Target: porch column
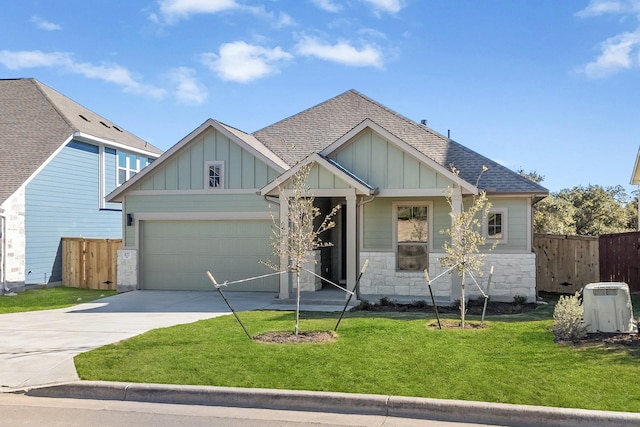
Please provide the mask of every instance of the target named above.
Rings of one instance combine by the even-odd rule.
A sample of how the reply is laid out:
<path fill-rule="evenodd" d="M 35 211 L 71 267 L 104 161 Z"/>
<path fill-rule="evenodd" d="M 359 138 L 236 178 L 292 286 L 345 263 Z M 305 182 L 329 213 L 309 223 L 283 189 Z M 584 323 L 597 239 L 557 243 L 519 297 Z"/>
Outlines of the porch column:
<path fill-rule="evenodd" d="M 451 293 L 450 297 L 451 301 L 455 301 L 455 300 L 460 298 L 461 292 L 461 279 L 457 271 L 454 269 L 451 274 Z M 461 213 L 463 206 L 462 196 L 461 189 L 458 185 L 453 189 L 452 196 L 452 213 L 455 215 Z M 452 217 L 452 228 L 454 225 Z M 453 248 L 453 242 L 451 242 L 452 246 Z"/>
<path fill-rule="evenodd" d="M 348 290 L 354 290 L 356 284 L 357 274 L 357 220 L 356 204 L 357 198 L 354 189 L 353 193 L 346 196 L 346 215 L 347 219 L 346 228 L 347 235 L 346 242 L 346 254 L 347 258 L 346 269 L 346 285 Z"/>
<path fill-rule="evenodd" d="M 280 223 L 283 228 L 282 232 L 287 236 L 289 231 L 288 214 L 288 209 L 287 196 L 281 193 L 279 196 L 279 219 Z M 279 299 L 289 299 L 291 294 L 291 286 L 290 275 L 288 272 L 280 273 L 279 288 Z M 285 269 L 288 265 L 288 261 L 289 261 L 285 255 L 280 255 L 280 267 Z M 280 245 L 287 245 L 286 241 L 282 241 Z M 284 251 L 280 252 L 284 254 Z"/>

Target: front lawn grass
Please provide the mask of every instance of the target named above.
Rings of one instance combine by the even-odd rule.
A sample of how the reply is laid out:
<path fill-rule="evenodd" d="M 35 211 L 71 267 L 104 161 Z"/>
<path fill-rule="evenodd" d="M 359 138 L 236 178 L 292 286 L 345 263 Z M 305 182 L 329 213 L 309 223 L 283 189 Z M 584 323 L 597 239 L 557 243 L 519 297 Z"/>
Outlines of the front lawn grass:
<path fill-rule="evenodd" d="M 115 381 L 288 389 L 395 395 L 621 411 L 640 411 L 640 360 L 624 350 L 556 344 L 550 331 L 552 307 L 545 307 L 520 317 L 492 318 L 485 329 L 435 329 L 426 327 L 436 319 L 413 313 L 348 313 L 341 323 L 335 342 L 308 344 L 267 344 L 249 340 L 233 317 L 227 316 L 149 332 L 140 336 L 76 356 L 75 363 L 81 379 Z M 239 314 L 253 335 L 274 330 L 291 331 L 294 323 L 294 314 L 287 312 L 246 312 Z M 337 314 L 323 315 L 304 313 L 300 331 L 333 330 Z"/>
<path fill-rule="evenodd" d="M 104 297 L 115 295 L 116 291 L 106 290 L 96 290 L 66 287 L 55 287 L 51 288 L 32 289 L 20 292 L 15 295 L 4 295 L 0 296 L 0 314 L 41 310 L 62 308 L 90 301 Z"/>

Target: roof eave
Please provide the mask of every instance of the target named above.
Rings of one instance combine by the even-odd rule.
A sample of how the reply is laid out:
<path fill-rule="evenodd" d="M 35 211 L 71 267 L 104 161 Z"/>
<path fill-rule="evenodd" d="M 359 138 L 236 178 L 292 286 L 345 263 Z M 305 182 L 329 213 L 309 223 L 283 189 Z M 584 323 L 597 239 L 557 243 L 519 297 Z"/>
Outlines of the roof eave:
<path fill-rule="evenodd" d="M 640 187 L 640 150 L 639 148 L 632 176 L 630 182 L 630 184 L 639 185 Z"/>
<path fill-rule="evenodd" d="M 141 149 L 124 144 L 98 137 L 78 131 L 73 133 L 73 138 L 79 141 L 88 143 L 95 144 L 103 145 L 140 154 L 147 156 L 156 158 L 160 156 L 161 154 L 151 151 Z"/>
<path fill-rule="evenodd" d="M 142 179 L 161 164 L 174 153 L 178 151 L 198 134 L 208 127 L 211 126 L 214 121 L 212 119 L 208 119 L 182 139 L 167 151 L 162 154 L 158 159 L 143 169 L 133 177 L 115 189 L 104 198 L 108 202 L 122 202 L 124 198 L 124 193 L 136 183 Z"/>
<path fill-rule="evenodd" d="M 376 195 L 378 190 L 360 182 L 330 162 L 321 155 L 317 153 L 312 153 L 300 162 L 290 169 L 286 171 L 277 178 L 262 188 L 257 194 L 264 196 L 275 194 L 271 193 L 286 182 L 305 165 L 311 163 L 315 163 L 331 171 L 334 175 L 338 176 L 362 194 L 371 195 Z"/>

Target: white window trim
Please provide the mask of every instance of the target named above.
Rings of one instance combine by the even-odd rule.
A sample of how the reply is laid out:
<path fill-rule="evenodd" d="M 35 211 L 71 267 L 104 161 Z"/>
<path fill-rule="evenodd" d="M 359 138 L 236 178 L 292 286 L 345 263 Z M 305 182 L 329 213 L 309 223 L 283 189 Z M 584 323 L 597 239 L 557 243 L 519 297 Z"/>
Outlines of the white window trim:
<path fill-rule="evenodd" d="M 204 189 L 208 191 L 219 191 L 225 189 L 225 170 L 224 161 L 209 161 L 205 163 L 204 174 Z M 209 172 L 211 166 L 219 166 L 220 170 L 220 187 L 216 188 L 209 186 Z"/>
<path fill-rule="evenodd" d="M 493 208 L 489 210 L 488 214 L 484 216 L 483 221 L 482 231 L 485 238 L 488 243 L 508 244 L 508 208 Z M 489 214 L 495 214 L 501 214 L 502 218 L 502 238 L 493 238 L 488 235 L 488 218 Z"/>
<path fill-rule="evenodd" d="M 401 201 L 396 201 L 392 202 L 392 231 L 393 251 L 395 255 L 396 263 L 395 268 L 397 272 L 408 273 L 416 272 L 418 271 L 404 270 L 397 270 L 398 253 L 397 226 L 397 211 L 399 206 L 426 206 L 428 211 L 427 213 L 428 219 L 427 242 L 426 246 L 429 254 L 433 253 L 433 201 L 428 201 L 405 200 Z"/>

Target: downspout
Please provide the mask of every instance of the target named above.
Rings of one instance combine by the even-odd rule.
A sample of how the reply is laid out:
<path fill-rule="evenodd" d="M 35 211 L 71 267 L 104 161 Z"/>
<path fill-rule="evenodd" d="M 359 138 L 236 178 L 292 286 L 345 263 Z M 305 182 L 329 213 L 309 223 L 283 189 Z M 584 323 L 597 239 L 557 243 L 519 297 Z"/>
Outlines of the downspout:
<path fill-rule="evenodd" d="M 0 284 L 2 284 L 2 287 L 5 292 L 9 292 L 10 291 L 7 286 L 6 281 L 6 237 L 5 239 L 6 231 L 6 217 L 0 213 L 0 255 L 1 259 L 0 268 Z"/>
<path fill-rule="evenodd" d="M 358 230 L 361 230 L 362 225 L 361 216 L 362 211 L 361 207 L 375 200 L 379 193 L 379 189 L 377 188 L 370 192 L 370 196 L 366 201 L 362 195 L 361 200 L 357 205 L 357 216 L 356 221 L 360 223 L 358 226 Z M 356 246 L 357 250 L 356 263 L 356 272 L 361 270 L 360 262 L 359 261 L 360 257 L 360 253 L 361 237 L 363 237 L 359 231 L 356 237 Z M 359 298 L 361 294 L 358 287 L 356 297 Z"/>

